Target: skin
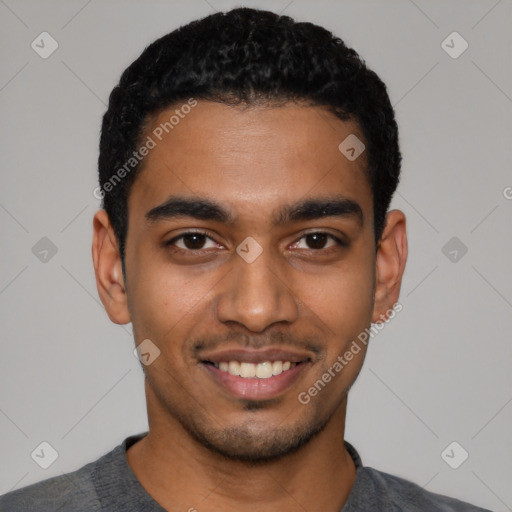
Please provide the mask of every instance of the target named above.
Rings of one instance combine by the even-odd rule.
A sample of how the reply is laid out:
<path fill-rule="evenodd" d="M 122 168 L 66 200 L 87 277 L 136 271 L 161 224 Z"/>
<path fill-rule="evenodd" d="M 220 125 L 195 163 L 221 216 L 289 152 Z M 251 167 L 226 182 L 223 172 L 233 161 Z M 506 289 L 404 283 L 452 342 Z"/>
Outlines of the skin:
<path fill-rule="evenodd" d="M 299 404 L 298 395 L 313 385 L 371 322 L 382 321 L 397 301 L 407 255 L 406 222 L 401 210 L 389 211 L 383 235 L 376 248 L 373 230 L 373 207 L 364 154 L 350 162 L 337 147 L 352 132 L 363 139 L 356 122 L 343 122 L 320 107 L 292 104 L 242 109 L 201 100 L 145 158 L 143 168 L 129 194 L 125 281 L 116 238 L 104 209 L 94 215 L 93 258 L 99 295 L 111 320 L 119 325 L 132 321 L 136 345 L 149 338 L 160 350 L 160 356 L 144 370 L 150 434 L 127 450 L 127 461 L 143 486 L 165 510 L 229 511 L 278 510 L 339 511 L 346 501 L 355 480 L 355 465 L 343 445 L 348 390 L 360 372 L 366 351 L 365 347 L 306 405 Z M 196 355 L 201 345 L 218 349 L 275 347 L 306 350 L 310 359 L 296 381 L 272 400 L 246 400 L 232 395 L 215 381 Z M 356 216 L 330 217 L 273 225 L 273 213 L 284 205 L 308 198 L 323 198 L 337 194 L 359 203 L 364 217 L 360 223 Z M 233 225 L 185 216 L 151 222 L 144 217 L 148 211 L 166 201 L 170 195 L 213 199 L 236 216 Z M 203 254 L 196 255 L 182 239 L 167 247 L 164 243 L 192 229 L 205 231 Z M 250 235 L 263 248 L 260 257 L 248 264 L 235 250 Z M 318 246 L 304 234 L 313 230 L 346 239 L 349 247 L 341 247 L 330 237 Z M 153 128 L 173 114 L 175 105 L 151 120 Z M 297 447 L 300 435 L 307 440 Z"/>

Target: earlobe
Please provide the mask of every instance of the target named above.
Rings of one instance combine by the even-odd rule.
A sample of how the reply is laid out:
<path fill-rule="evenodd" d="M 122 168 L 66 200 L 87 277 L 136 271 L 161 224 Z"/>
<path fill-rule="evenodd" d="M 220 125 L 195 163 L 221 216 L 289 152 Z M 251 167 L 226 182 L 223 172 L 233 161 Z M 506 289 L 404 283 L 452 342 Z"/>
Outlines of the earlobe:
<path fill-rule="evenodd" d="M 399 210 L 391 210 L 386 217 L 386 225 L 378 245 L 376 257 L 376 277 L 373 314 L 372 318 L 372 322 L 381 322 L 385 321 L 393 308 L 393 305 L 398 302 L 401 284 L 408 253 L 405 215 Z"/>
<path fill-rule="evenodd" d="M 93 222 L 93 233 L 92 254 L 98 293 L 109 317 L 114 323 L 121 324 L 125 324 L 130 322 L 130 317 L 127 302 L 127 298 L 122 266 L 117 240 L 111 225 L 106 211 L 102 209 L 96 212 Z"/>

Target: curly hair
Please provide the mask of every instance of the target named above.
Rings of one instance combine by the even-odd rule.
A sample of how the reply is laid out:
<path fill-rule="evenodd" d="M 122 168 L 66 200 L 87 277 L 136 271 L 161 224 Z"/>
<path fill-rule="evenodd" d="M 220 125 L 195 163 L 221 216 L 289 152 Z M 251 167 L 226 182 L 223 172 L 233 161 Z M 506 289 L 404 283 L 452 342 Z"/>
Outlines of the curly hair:
<path fill-rule="evenodd" d="M 219 12 L 183 26 L 151 43 L 123 73 L 118 84 L 110 94 L 108 108 L 103 118 L 99 152 L 99 180 L 103 207 L 106 211 L 119 244 L 124 271 L 125 242 L 128 229 L 127 205 L 130 189 L 141 167 L 140 162 L 114 186 L 107 186 L 116 171 L 128 161 L 139 146 L 148 120 L 169 106 L 192 97 L 232 105 L 279 104 L 296 101 L 326 107 L 340 119 L 356 121 L 362 132 L 366 149 L 366 170 L 373 196 L 375 241 L 380 240 L 385 224 L 385 218 L 391 199 L 399 181 L 401 157 L 398 141 L 398 129 L 385 85 L 356 52 L 325 28 L 306 22 L 295 22 L 292 18 L 265 11 L 247 8 L 237 8 L 225 13 Z"/>

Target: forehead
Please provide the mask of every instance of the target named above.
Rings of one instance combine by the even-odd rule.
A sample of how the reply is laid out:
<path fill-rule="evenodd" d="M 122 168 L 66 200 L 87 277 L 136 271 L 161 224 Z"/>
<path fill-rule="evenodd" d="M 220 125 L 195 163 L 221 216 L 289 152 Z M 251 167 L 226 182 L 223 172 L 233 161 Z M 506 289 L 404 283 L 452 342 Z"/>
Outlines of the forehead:
<path fill-rule="evenodd" d="M 364 139 L 356 122 L 342 121 L 322 107 L 287 104 L 283 106 L 234 107 L 207 101 L 198 101 L 194 107 L 185 108 L 180 103 L 166 109 L 152 118 L 143 137 L 144 142 L 151 139 L 153 146 L 143 160 L 140 173 L 132 187 L 129 200 L 129 211 L 136 209 L 139 214 L 164 201 L 171 195 L 209 198 L 229 205 L 232 209 L 250 211 L 260 216 L 265 212 L 271 213 L 280 204 L 296 201 L 305 196 L 339 194 L 358 201 L 364 209 L 371 208 L 371 189 L 365 172 L 366 160 L 364 151 L 356 160 L 351 161 L 339 150 L 339 146 L 349 135 Z"/>

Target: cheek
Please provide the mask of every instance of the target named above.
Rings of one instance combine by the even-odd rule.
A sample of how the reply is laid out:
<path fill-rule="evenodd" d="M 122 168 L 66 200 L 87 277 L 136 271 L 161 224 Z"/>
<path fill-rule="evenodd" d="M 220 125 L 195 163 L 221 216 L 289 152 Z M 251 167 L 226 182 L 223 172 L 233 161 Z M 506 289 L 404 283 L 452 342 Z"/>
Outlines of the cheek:
<path fill-rule="evenodd" d="M 365 264 L 351 265 L 350 272 L 336 272 L 331 274 L 330 279 L 321 282 L 314 292 L 309 294 L 308 302 L 315 305 L 311 308 L 320 320 L 317 324 L 325 334 L 325 357 L 317 366 L 303 391 L 308 397 L 318 397 L 319 401 L 313 402 L 322 410 L 330 410 L 338 406 L 356 379 L 362 367 L 368 346 L 357 337 L 366 330 L 371 322 L 373 306 L 373 281 L 371 271 L 371 262 Z"/>
<path fill-rule="evenodd" d="M 133 327 L 137 340 L 148 338 L 163 347 L 168 344 L 169 339 L 175 339 L 182 325 L 186 322 L 186 318 L 197 313 L 208 298 L 208 291 L 211 287 L 208 279 L 193 278 L 187 275 L 182 270 L 171 265 L 161 264 L 154 261 L 147 265 L 141 265 L 142 270 L 132 273 L 134 285 L 129 288 L 129 301 Z"/>
<path fill-rule="evenodd" d="M 359 258 L 357 263 L 349 262 L 321 277 L 316 276 L 309 286 L 304 287 L 304 301 L 319 318 L 330 330 L 330 334 L 341 340 L 346 340 L 348 336 L 355 336 L 370 324 L 373 307 L 373 270 L 371 258 Z"/>

